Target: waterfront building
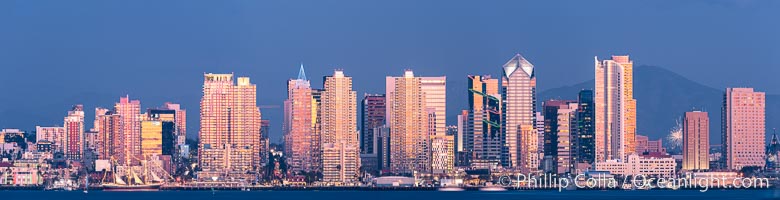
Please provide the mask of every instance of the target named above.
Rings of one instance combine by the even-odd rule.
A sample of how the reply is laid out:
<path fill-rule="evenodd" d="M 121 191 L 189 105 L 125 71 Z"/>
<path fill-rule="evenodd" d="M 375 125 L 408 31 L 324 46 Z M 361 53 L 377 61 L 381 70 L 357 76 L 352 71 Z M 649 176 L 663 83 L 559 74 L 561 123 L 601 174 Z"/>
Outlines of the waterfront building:
<path fill-rule="evenodd" d="M 654 177 L 671 178 L 675 176 L 676 170 L 676 164 L 675 159 L 667 155 L 659 155 L 657 153 L 652 155 L 642 155 L 630 154 L 625 161 L 617 160 L 610 160 L 602 162 L 596 162 L 595 167 L 597 171 L 609 171 L 612 175 L 632 176 L 640 174 L 650 177 Z"/>
<path fill-rule="evenodd" d="M 504 154 L 506 162 L 504 166 L 510 168 L 519 170 L 524 173 L 532 172 L 537 170 L 539 166 L 538 131 L 535 118 L 536 110 L 536 75 L 534 72 L 534 66 L 526 59 L 519 54 L 517 54 L 503 66 L 502 75 L 502 111 L 503 117 L 502 124 L 504 128 L 505 142 L 506 149 Z"/>
<path fill-rule="evenodd" d="M 321 96 L 321 127 L 323 151 L 322 159 L 323 161 L 323 181 L 327 182 L 346 183 L 354 182 L 358 176 L 359 160 L 359 142 L 357 124 L 357 110 L 356 93 L 352 88 L 352 78 L 346 75 L 340 70 L 335 70 L 333 75 L 324 77 L 324 89 Z"/>
<path fill-rule="evenodd" d="M 443 174 L 449 173 L 453 171 L 454 163 L 454 136 L 448 135 L 438 135 L 434 136 L 431 136 L 431 149 L 432 155 L 431 159 L 432 167 L 432 173 L 439 174 L 445 173 Z"/>
<path fill-rule="evenodd" d="M 708 113 L 700 111 L 693 111 L 689 112 L 685 112 L 683 121 L 682 134 L 683 145 L 682 146 L 683 155 L 682 170 L 708 170 L 709 168 L 709 120 Z"/>
<path fill-rule="evenodd" d="M 752 88 L 727 88 L 724 94 L 722 112 L 722 128 L 723 154 L 725 162 L 725 169 L 738 170 L 748 166 L 761 167 L 765 167 L 765 122 L 766 118 L 765 111 L 765 93 L 756 91 Z"/>
<path fill-rule="evenodd" d="M 596 161 L 602 161 L 616 159 L 625 159 L 627 155 L 635 152 L 636 119 L 636 101 L 633 97 L 633 62 L 628 55 L 623 56 L 612 56 L 612 60 L 599 60 L 595 57 L 595 82 L 594 99 L 596 124 L 595 129 L 596 137 Z"/>
<path fill-rule="evenodd" d="M 200 141 L 198 159 L 202 170 L 197 176 L 201 178 L 216 177 L 241 177 L 252 176 L 246 172 L 259 170 L 260 164 L 260 126 L 261 114 L 256 101 L 257 86 L 251 83 L 249 77 L 239 77 L 234 83 L 233 74 L 209 74 L 204 74 L 203 95 L 201 102 L 201 128 L 199 134 Z"/>
<path fill-rule="evenodd" d="M 425 94 L 422 90 L 422 78 L 414 76 L 413 71 L 407 69 L 402 77 L 386 77 L 386 91 L 388 107 L 387 117 L 391 132 L 390 151 L 391 155 L 390 160 L 390 171 L 397 173 L 410 174 L 417 172 L 428 172 L 430 168 L 430 142 L 428 114 L 426 107 Z"/>

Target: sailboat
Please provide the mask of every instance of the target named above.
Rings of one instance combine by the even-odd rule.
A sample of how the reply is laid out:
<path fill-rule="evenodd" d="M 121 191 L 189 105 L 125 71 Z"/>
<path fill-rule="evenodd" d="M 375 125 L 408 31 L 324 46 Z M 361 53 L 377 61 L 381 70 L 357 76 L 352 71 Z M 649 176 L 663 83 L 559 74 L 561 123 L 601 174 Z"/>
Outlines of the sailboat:
<path fill-rule="evenodd" d="M 113 183 L 104 183 L 103 185 L 104 191 L 158 191 L 160 188 L 163 180 L 153 173 L 148 173 L 152 175 L 151 176 L 152 180 L 147 180 L 151 175 L 143 174 L 143 179 L 130 167 L 123 167 L 126 175 L 127 181 L 123 180 L 122 175 L 121 177 L 117 171 L 118 170 L 114 170 L 114 179 Z M 147 173 L 147 167 L 144 162 L 142 166 L 144 170 L 144 173 Z"/>

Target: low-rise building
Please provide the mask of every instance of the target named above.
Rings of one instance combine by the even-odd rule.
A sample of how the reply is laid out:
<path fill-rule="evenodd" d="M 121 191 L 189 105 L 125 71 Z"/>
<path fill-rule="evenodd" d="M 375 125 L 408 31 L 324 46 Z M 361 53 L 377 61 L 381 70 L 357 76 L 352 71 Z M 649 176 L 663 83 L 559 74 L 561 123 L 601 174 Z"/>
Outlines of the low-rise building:
<path fill-rule="evenodd" d="M 601 171 L 608 171 L 612 174 L 616 175 L 629 176 L 643 175 L 653 177 L 673 177 L 676 172 L 676 163 L 674 159 L 669 156 L 649 155 L 643 155 L 641 156 L 633 154 L 628 156 L 628 160 L 608 160 L 604 162 L 596 162 L 596 170 Z"/>

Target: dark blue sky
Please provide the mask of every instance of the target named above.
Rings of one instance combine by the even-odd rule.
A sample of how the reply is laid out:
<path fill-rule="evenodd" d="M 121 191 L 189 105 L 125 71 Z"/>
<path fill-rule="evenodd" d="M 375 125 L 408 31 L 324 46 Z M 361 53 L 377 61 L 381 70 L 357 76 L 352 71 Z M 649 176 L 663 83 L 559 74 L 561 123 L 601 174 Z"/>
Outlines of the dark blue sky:
<path fill-rule="evenodd" d="M 258 104 L 280 106 L 286 94 L 285 80 L 296 75 L 299 63 L 303 62 L 314 86 L 322 87 L 321 77 L 340 67 L 353 77 L 358 94 L 384 92 L 384 76 L 401 74 L 403 69 L 410 68 L 420 75 L 433 76 L 448 75 L 448 117 L 452 118 L 456 111 L 465 107 L 465 75 L 470 74 L 499 74 L 501 65 L 515 53 L 520 52 L 536 66 L 540 91 L 577 83 L 593 78 L 593 57 L 629 53 L 637 64 L 662 66 L 693 80 L 712 87 L 749 86 L 773 94 L 780 93 L 780 6 L 778 1 L 719 0 L 667 1 L 280 1 L 28 1 L 4 0 L 0 5 L 0 127 L 33 130 L 35 125 L 62 125 L 62 119 L 72 104 L 85 104 L 90 128 L 95 106 L 110 107 L 125 93 L 141 101 L 143 108 L 156 107 L 167 101 L 179 102 L 188 112 L 188 135 L 196 136 L 198 128 L 198 110 L 203 72 L 228 73 L 251 77 L 258 86 Z M 263 117 L 273 120 L 272 141 L 279 141 L 282 109 L 262 109 Z"/>

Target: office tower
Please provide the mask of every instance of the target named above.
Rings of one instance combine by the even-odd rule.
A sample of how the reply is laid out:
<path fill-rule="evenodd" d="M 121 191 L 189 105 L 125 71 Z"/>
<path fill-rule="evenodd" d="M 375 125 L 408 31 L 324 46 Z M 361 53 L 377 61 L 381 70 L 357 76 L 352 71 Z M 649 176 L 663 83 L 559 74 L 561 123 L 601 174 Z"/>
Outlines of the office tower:
<path fill-rule="evenodd" d="M 472 150 L 474 157 L 470 159 L 474 162 L 487 163 L 492 166 L 500 165 L 502 150 L 504 143 L 504 135 L 501 130 L 501 105 L 498 79 L 494 79 L 489 76 L 470 75 L 467 77 L 468 85 L 468 102 L 469 102 L 467 135 L 470 136 L 467 149 Z"/>
<path fill-rule="evenodd" d="M 572 133 L 576 132 L 576 111 L 578 103 L 572 100 L 549 100 L 543 102 L 544 120 L 544 125 L 545 129 L 544 138 L 545 143 L 544 148 L 544 172 L 560 174 L 570 172 L 573 166 L 572 162 Z"/>
<path fill-rule="evenodd" d="M 578 95 L 578 100 L 579 104 L 577 108 L 576 125 L 577 130 L 574 142 L 573 156 L 574 158 L 573 164 L 583 163 L 584 164 L 592 165 L 595 160 L 595 122 L 594 124 L 595 117 L 593 91 L 591 90 L 581 90 Z"/>
<path fill-rule="evenodd" d="M 469 147 L 473 146 L 473 140 L 469 139 L 473 137 L 468 130 L 469 124 L 469 110 L 462 110 L 457 116 L 457 130 L 455 134 L 454 140 L 455 152 L 455 166 L 464 167 L 469 166 L 473 151 Z"/>
<path fill-rule="evenodd" d="M 378 127 L 374 128 L 374 133 L 376 144 L 376 150 L 377 158 L 376 156 L 377 164 L 377 170 L 390 170 L 391 168 L 390 161 L 391 155 L 390 151 L 391 147 L 390 127 L 385 125 Z"/>
<path fill-rule="evenodd" d="M 379 169 L 378 162 L 377 146 L 378 138 L 374 130 L 386 123 L 386 98 L 384 94 L 365 94 L 361 103 L 361 117 L 362 121 L 360 142 L 361 160 L 361 167 L 367 171 L 373 172 Z"/>
<path fill-rule="evenodd" d="M 339 70 L 335 70 L 333 75 L 324 77 L 324 90 L 321 97 L 321 127 L 323 151 L 328 153 L 323 153 L 323 181 L 328 182 L 336 182 L 341 183 L 354 182 L 358 176 L 359 160 L 359 147 L 357 123 L 357 108 L 356 93 L 352 88 L 352 78 L 344 75 L 343 71 Z"/>
<path fill-rule="evenodd" d="M 166 112 L 174 111 L 173 126 L 174 124 L 174 149 L 175 153 L 181 154 L 181 147 L 186 144 L 186 110 L 181 108 L 180 104 L 170 103 L 172 102 L 166 102 L 162 107 L 156 110 L 166 110 Z"/>
<path fill-rule="evenodd" d="M 141 158 L 144 160 L 148 160 L 153 157 L 163 155 L 163 143 L 164 145 L 163 136 L 163 123 L 160 121 L 145 120 L 141 122 L 141 146 L 142 154 Z"/>
<path fill-rule="evenodd" d="M 135 164 L 139 163 L 138 159 L 141 159 L 141 125 L 142 116 L 140 113 L 140 100 L 130 100 L 129 96 L 125 97 L 120 97 L 120 101 L 115 104 L 115 110 L 117 114 L 121 116 L 122 122 L 122 129 L 121 140 L 123 144 L 121 146 L 123 147 L 122 152 L 118 154 L 120 157 L 116 158 L 120 164 Z"/>
<path fill-rule="evenodd" d="M 64 146 L 66 137 L 65 136 L 65 127 L 48 127 L 36 126 L 36 143 L 43 141 L 52 143 L 53 152 L 64 152 Z"/>
<path fill-rule="evenodd" d="M 202 170 L 199 175 L 203 177 L 224 177 L 226 172 L 230 176 L 240 177 L 249 176 L 246 172 L 252 170 L 258 170 L 260 159 L 259 153 L 260 149 L 260 126 L 261 114 L 256 101 L 257 86 L 251 83 L 249 77 L 238 77 L 234 84 L 233 74 L 209 74 L 204 74 L 203 93 L 200 112 L 201 120 L 201 129 L 199 133 L 200 142 L 199 147 L 199 160 Z"/>
<path fill-rule="evenodd" d="M 765 93 L 756 91 L 752 88 L 727 88 L 724 94 L 722 112 L 723 155 L 725 160 L 725 169 L 738 170 L 748 166 L 764 167 L 765 163 L 764 157 L 765 147 Z"/>
<path fill-rule="evenodd" d="M 314 99 L 310 83 L 306 78 L 302 64 L 297 79 L 290 79 L 288 82 L 288 97 L 285 103 L 285 122 L 283 126 L 285 127 L 285 156 L 287 159 L 287 163 L 289 170 L 296 173 L 302 171 L 309 172 L 320 171 L 319 164 L 320 164 L 318 146 L 320 138 L 316 135 L 315 130 L 319 127 L 315 127 L 319 117 L 318 111 L 318 104 Z"/>
<path fill-rule="evenodd" d="M 260 132 L 261 136 L 260 145 L 261 146 L 260 153 L 261 166 L 267 166 L 269 162 L 269 155 L 270 151 L 269 147 L 270 143 L 270 139 L 269 137 L 271 125 L 270 120 L 264 119 L 262 120 L 261 121 L 261 127 Z"/>
<path fill-rule="evenodd" d="M 161 132 L 160 139 L 161 151 L 159 155 L 165 155 L 172 156 L 176 154 L 176 150 L 178 142 L 177 141 L 179 136 L 176 132 L 177 127 L 176 120 L 177 114 L 176 110 L 171 110 L 164 108 L 152 109 L 148 109 L 147 112 L 146 121 L 155 121 L 160 123 Z M 143 121 L 142 124 L 142 146 L 146 143 L 143 139 L 145 138 L 143 131 L 147 129 L 143 127 Z M 151 124 L 146 126 L 152 126 Z M 142 153 L 144 151 L 142 147 Z M 149 155 L 144 153 L 142 154 Z"/>
<path fill-rule="evenodd" d="M 377 127 L 381 126 L 385 124 L 386 110 L 386 98 L 384 94 L 365 94 L 361 103 L 361 116 L 362 120 L 361 137 L 360 149 L 362 154 L 374 154 L 375 149 L 374 146 L 375 141 L 373 141 L 374 137 L 373 129 Z"/>
<path fill-rule="evenodd" d="M 432 113 L 428 115 L 433 117 L 427 118 L 430 120 L 429 124 L 432 125 L 430 134 L 431 136 L 438 135 L 442 136 L 446 134 L 446 76 L 442 76 L 438 77 L 420 77 L 421 86 L 421 90 L 424 94 L 425 104 L 425 110 Z"/>
<path fill-rule="evenodd" d="M 682 165 L 684 170 L 709 170 L 709 120 L 707 112 L 697 111 L 691 111 L 684 114 L 682 138 L 683 140 L 683 160 Z"/>
<path fill-rule="evenodd" d="M 65 142 L 63 146 L 65 155 L 67 159 L 74 160 L 80 160 L 84 152 L 84 116 L 83 105 L 74 105 L 70 111 L 68 111 L 68 115 L 64 118 Z"/>
<path fill-rule="evenodd" d="M 594 92 L 595 96 L 596 138 L 596 161 L 602 161 L 616 159 L 625 160 L 627 154 L 635 152 L 636 118 L 636 101 L 633 97 L 633 61 L 629 59 L 629 56 L 612 56 L 612 60 L 604 60 L 600 61 L 595 57 L 595 88 Z"/>
<path fill-rule="evenodd" d="M 388 109 L 388 123 L 390 126 L 391 147 L 390 170 L 397 173 L 411 174 L 415 172 L 428 172 L 430 167 L 430 139 L 428 131 L 428 114 L 425 103 L 425 94 L 422 90 L 422 78 L 414 76 L 414 73 L 410 70 L 406 70 L 403 77 L 387 77 L 386 82 Z"/>
<path fill-rule="evenodd" d="M 95 122 L 94 126 L 97 133 L 97 143 L 96 150 L 99 159 L 102 159 L 106 160 L 123 158 L 124 152 L 123 141 L 122 120 L 121 116 L 114 111 L 104 108 L 96 108 Z"/>
<path fill-rule="evenodd" d="M 535 117 L 536 109 L 536 78 L 534 72 L 534 66 L 527 60 L 519 54 L 517 54 L 503 66 L 502 89 L 502 100 L 503 117 L 502 124 L 504 128 L 507 164 L 506 167 L 519 170 L 524 173 L 526 173 L 537 170 L 539 165 L 538 150 L 538 132 L 536 128 L 536 121 Z"/>

